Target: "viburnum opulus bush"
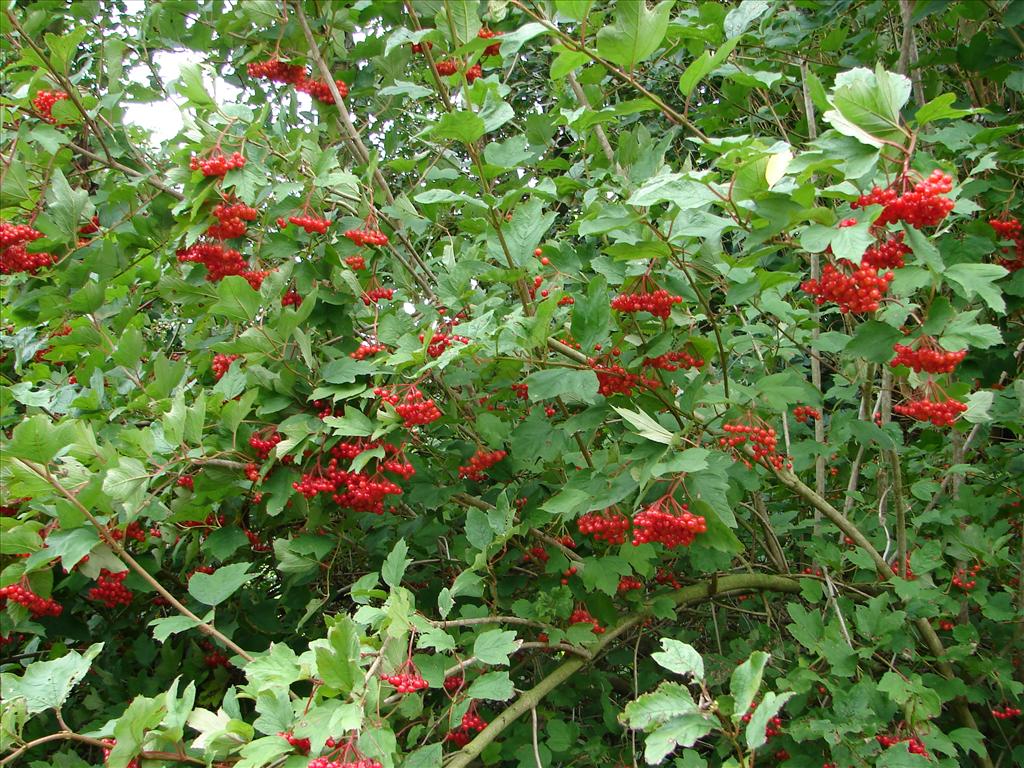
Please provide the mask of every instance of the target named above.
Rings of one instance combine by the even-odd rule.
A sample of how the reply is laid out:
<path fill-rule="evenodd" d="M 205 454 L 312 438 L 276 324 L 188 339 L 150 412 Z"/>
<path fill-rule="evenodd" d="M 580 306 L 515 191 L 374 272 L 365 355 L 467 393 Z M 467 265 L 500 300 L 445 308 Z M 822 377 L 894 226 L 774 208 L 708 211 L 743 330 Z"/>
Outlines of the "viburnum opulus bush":
<path fill-rule="evenodd" d="M 1024 475 L 1022 101 L 1024 4 L 1009 2 L 723 2 L 190 0 L 132 3 L 8 2 L 2 20 L 0 443 L 0 765 L 285 768 L 628 766 L 666 761 L 682 768 L 1008 766 L 1023 763 L 1021 479 Z M 133 122 L 141 107 L 180 112 L 182 126 Z"/>

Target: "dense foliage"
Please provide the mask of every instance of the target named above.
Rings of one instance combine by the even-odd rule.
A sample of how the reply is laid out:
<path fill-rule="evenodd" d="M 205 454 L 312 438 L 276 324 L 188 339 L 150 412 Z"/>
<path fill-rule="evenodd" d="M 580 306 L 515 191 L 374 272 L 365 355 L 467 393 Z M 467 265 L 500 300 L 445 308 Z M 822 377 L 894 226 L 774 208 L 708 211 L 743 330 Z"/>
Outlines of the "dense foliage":
<path fill-rule="evenodd" d="M 3 0 L 0 252 L 2 442 L 0 527 L 0 765 L 352 768 L 675 764 L 678 768 L 1003 766 L 1024 764 L 1024 601 L 1021 497 L 1024 415 L 1023 3 L 1006 0 L 745 0 L 738 2 L 679 0 L 162 0 Z M 167 140 L 128 120 L 143 105 L 179 105 L 184 125 Z"/>

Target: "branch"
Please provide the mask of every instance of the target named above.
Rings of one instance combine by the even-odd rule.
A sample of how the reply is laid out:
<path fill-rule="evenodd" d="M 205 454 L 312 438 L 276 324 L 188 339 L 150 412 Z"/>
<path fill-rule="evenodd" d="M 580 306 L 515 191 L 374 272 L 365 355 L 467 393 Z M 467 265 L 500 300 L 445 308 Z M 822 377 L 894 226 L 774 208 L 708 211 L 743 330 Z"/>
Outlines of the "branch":
<path fill-rule="evenodd" d="M 83 505 L 73 493 L 66 488 L 51 474 L 46 466 L 21 459 L 14 460 L 44 480 L 76 507 L 95 528 L 103 541 L 108 544 L 117 557 L 151 586 L 181 614 L 196 622 L 197 627 L 200 631 L 217 640 L 247 661 L 253 661 L 253 656 L 247 652 L 213 626 L 204 622 L 184 605 L 131 556 L 112 535 L 107 527 L 96 518 L 88 508 Z"/>
<path fill-rule="evenodd" d="M 447 764 L 446 768 L 467 768 L 491 742 L 495 740 L 515 720 L 537 706 L 545 697 L 591 661 L 583 658 L 574 658 L 564 662 L 533 688 L 525 692 L 512 704 L 501 713 Z M 800 592 L 798 581 L 786 577 L 754 574 L 718 577 L 716 594 L 735 592 L 763 591 Z M 617 638 L 647 618 L 644 613 L 636 613 L 628 616 L 606 632 L 590 651 L 595 659 Z M 680 589 L 672 595 L 678 606 L 699 602 L 710 597 L 714 589 L 709 581 Z"/>
<path fill-rule="evenodd" d="M 34 748 L 47 743 L 70 740 L 79 742 L 102 748 L 106 746 L 102 741 L 90 737 L 84 736 L 68 730 L 63 730 L 58 732 L 42 737 L 33 740 L 25 744 L 0 761 L 0 766 L 5 766 L 11 764 L 25 753 Z"/>

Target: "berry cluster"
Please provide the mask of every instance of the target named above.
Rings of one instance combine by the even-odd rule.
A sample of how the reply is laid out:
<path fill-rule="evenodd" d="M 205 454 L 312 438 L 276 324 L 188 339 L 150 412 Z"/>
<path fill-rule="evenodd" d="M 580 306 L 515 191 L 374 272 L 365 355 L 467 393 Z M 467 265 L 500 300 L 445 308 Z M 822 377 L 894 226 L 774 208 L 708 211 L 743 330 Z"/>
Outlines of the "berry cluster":
<path fill-rule="evenodd" d="M 911 252 L 909 247 L 904 244 L 903 240 L 904 236 L 901 231 L 893 236 L 866 249 L 861 259 L 861 265 L 875 269 L 891 269 L 900 268 L 905 265 L 905 256 Z"/>
<path fill-rule="evenodd" d="M 646 543 L 660 543 L 670 549 L 682 546 L 689 546 L 695 540 L 696 536 L 706 531 L 706 520 L 701 516 L 695 516 L 690 513 L 686 504 L 680 504 L 668 493 L 634 516 L 632 545 L 637 546 Z"/>
<path fill-rule="evenodd" d="M 272 450 L 283 440 L 283 436 L 279 433 L 275 431 L 265 438 L 261 438 L 257 435 L 254 435 L 249 438 L 249 444 L 256 452 L 259 459 L 264 460 L 268 458 Z"/>
<path fill-rule="evenodd" d="M 861 195 L 850 207 L 856 209 L 874 205 L 881 205 L 885 208 L 874 223 L 875 227 L 903 221 L 915 228 L 938 225 L 954 207 L 953 200 L 942 196 L 952 190 L 952 177 L 937 169 L 926 178 L 916 184 L 912 189 L 901 194 L 891 186 L 885 189 L 875 187 L 868 193 Z M 898 181 L 905 190 L 909 180 L 905 177 Z"/>
<path fill-rule="evenodd" d="M 470 459 L 467 465 L 461 465 L 458 469 L 459 477 L 468 479 L 479 482 L 484 480 L 486 470 L 504 459 L 508 455 L 505 450 L 484 451 L 483 449 L 478 449 Z"/>
<path fill-rule="evenodd" d="M 87 592 L 87 598 L 101 602 L 108 608 L 113 608 L 119 605 L 127 605 L 131 603 L 134 594 L 122 584 L 127 575 L 127 571 L 113 573 L 104 568 L 100 572 L 96 585 Z"/>
<path fill-rule="evenodd" d="M 465 683 L 465 679 L 463 675 L 459 674 L 454 674 L 446 677 L 443 684 L 444 689 L 449 693 L 452 694 L 456 693 L 464 687 Z"/>
<path fill-rule="evenodd" d="M 207 236 L 217 239 L 227 239 L 240 237 L 247 233 L 247 221 L 252 221 L 258 218 L 258 211 L 250 206 L 240 203 L 220 203 L 213 210 L 213 214 L 220 222 L 208 228 L 206 232 Z"/>
<path fill-rule="evenodd" d="M 285 228 L 289 222 L 302 228 L 309 234 L 315 233 L 324 234 L 326 233 L 331 222 L 326 219 L 318 217 L 305 215 L 290 216 L 286 222 L 282 219 L 278 219 L 279 226 Z"/>
<path fill-rule="evenodd" d="M 616 592 L 623 594 L 629 591 L 643 589 L 644 583 L 639 579 L 633 576 L 621 576 Z"/>
<path fill-rule="evenodd" d="M 388 244 L 388 237 L 378 229 L 374 228 L 365 227 L 361 229 L 349 229 L 343 235 L 358 246 L 370 245 L 381 246 Z"/>
<path fill-rule="evenodd" d="M 441 356 L 446 349 L 456 343 L 466 344 L 470 341 L 467 337 L 443 332 L 434 332 L 431 337 L 427 347 L 427 354 L 433 358 L 437 358 Z M 425 334 L 420 334 L 419 339 L 422 343 L 425 339 Z"/>
<path fill-rule="evenodd" d="M 783 722 L 781 717 L 777 716 L 773 716 L 766 725 L 765 732 L 765 737 L 768 739 L 782 734 L 782 726 Z M 755 701 L 748 712 L 743 715 L 741 719 L 743 723 L 749 723 L 752 718 L 753 712 L 757 706 L 757 702 Z"/>
<path fill-rule="evenodd" d="M 1010 247 L 1004 247 L 1001 252 L 1007 257 L 999 259 L 997 263 L 1012 272 L 1024 268 L 1024 228 L 1019 220 L 1013 217 L 1008 217 L 1004 219 L 993 219 L 988 222 L 990 226 L 1000 238 L 1013 241 L 1014 245 L 1012 252 Z"/>
<path fill-rule="evenodd" d="M 928 753 L 922 742 L 915 736 L 907 736 L 901 737 L 893 735 L 880 734 L 876 736 L 876 741 L 885 749 L 902 742 L 906 742 L 909 753 L 927 757 Z"/>
<path fill-rule="evenodd" d="M 358 271 L 366 268 L 365 258 L 360 255 L 346 257 L 345 262 L 351 269 Z"/>
<path fill-rule="evenodd" d="M 362 438 L 357 438 L 352 441 L 344 441 L 340 442 L 331 448 L 331 455 L 335 458 L 341 460 L 347 460 L 351 461 L 364 452 L 375 449 L 382 444 L 378 441 L 373 441 Z"/>
<path fill-rule="evenodd" d="M 448 76 L 453 75 L 458 71 L 459 65 L 457 61 L 453 60 L 444 60 L 436 62 L 435 67 L 438 74 L 442 76 Z"/>
<path fill-rule="evenodd" d="M 964 591 L 970 591 L 974 589 L 977 583 L 975 578 L 982 568 L 982 564 L 975 564 L 969 568 L 958 568 L 954 573 L 951 580 L 952 585 Z"/>
<path fill-rule="evenodd" d="M 216 282 L 228 276 L 237 275 L 246 279 L 257 292 L 269 271 L 251 270 L 247 262 L 237 250 L 227 248 L 220 243 L 198 242 L 185 249 L 178 250 L 176 255 L 180 263 L 201 263 L 208 269 L 206 279 L 211 282 Z"/>
<path fill-rule="evenodd" d="M 428 41 L 421 43 L 410 43 L 411 53 L 422 54 L 426 50 L 432 50 L 434 46 L 432 42 Z"/>
<path fill-rule="evenodd" d="M 143 542 L 146 540 L 146 532 L 139 523 L 134 521 L 127 524 L 124 530 L 115 528 L 110 531 L 111 537 L 115 540 L 120 541 L 128 539 Z"/>
<path fill-rule="evenodd" d="M 904 575 L 905 580 L 916 580 L 916 576 L 912 570 L 910 559 L 911 561 L 910 553 L 908 553 L 905 558 L 904 566 L 905 576 Z M 898 559 L 892 563 L 890 567 L 893 574 L 899 574 L 898 565 Z"/>
<path fill-rule="evenodd" d="M 381 679 L 395 687 L 399 694 L 404 694 L 413 693 L 428 688 L 429 684 L 420 674 L 410 660 L 405 663 L 394 675 L 382 675 Z"/>
<path fill-rule="evenodd" d="M 322 80 L 310 80 L 305 78 L 294 84 L 296 90 L 307 94 L 316 100 L 326 104 L 334 104 L 335 100 L 333 95 L 327 82 Z M 334 83 L 339 94 L 344 100 L 348 95 L 348 88 L 347 84 L 340 80 L 335 80 Z"/>
<path fill-rule="evenodd" d="M 893 412 L 907 416 L 918 421 L 929 422 L 936 426 L 951 426 L 959 415 L 967 410 L 967 405 L 954 399 L 938 400 L 933 401 L 925 397 L 921 397 L 893 407 Z"/>
<path fill-rule="evenodd" d="M 643 291 L 635 293 L 621 294 L 613 298 L 610 306 L 617 311 L 625 313 L 633 313 L 645 311 L 661 319 L 667 319 L 670 315 L 672 306 L 682 302 L 682 296 L 673 295 L 664 289 L 658 289 L 652 292 Z"/>
<path fill-rule="evenodd" d="M 228 371 L 233 361 L 239 359 L 241 355 L 233 354 L 215 354 L 211 366 L 215 379 L 219 381 Z"/>
<path fill-rule="evenodd" d="M 593 358 L 589 358 L 588 363 L 597 376 L 599 385 L 598 392 L 607 398 L 617 393 L 631 397 L 635 388 L 658 389 L 662 384 L 658 379 L 643 376 L 628 371 L 618 363 L 610 360 L 602 363 Z"/>
<path fill-rule="evenodd" d="M 306 78 L 306 71 L 303 66 L 287 64 L 275 58 L 260 62 L 252 62 L 247 65 L 247 71 L 250 76 L 256 78 L 265 78 L 275 82 L 290 84 L 295 84 Z"/>
<path fill-rule="evenodd" d="M 625 535 L 631 524 L 629 518 L 623 515 L 616 510 L 611 509 L 601 512 L 594 512 L 585 514 L 578 519 L 577 524 L 580 534 L 591 535 L 598 541 L 604 540 L 611 545 L 621 545 L 625 540 Z"/>
<path fill-rule="evenodd" d="M 352 760 L 331 760 L 327 757 L 320 757 L 311 760 L 308 764 L 308 768 L 383 768 L 382 764 L 378 761 L 367 758 L 360 758 Z"/>
<path fill-rule="evenodd" d="M 362 342 L 358 348 L 349 355 L 353 360 L 363 360 L 379 353 L 387 351 L 387 347 L 383 344 L 377 343 Z"/>
<path fill-rule="evenodd" d="M 797 422 L 806 423 L 809 418 L 817 420 L 821 418 L 820 412 L 816 409 L 810 406 L 798 405 L 793 410 L 794 417 Z"/>
<path fill-rule="evenodd" d="M 466 712 L 463 716 L 459 727 L 451 731 L 446 735 L 445 740 L 450 742 L 461 748 L 467 745 L 472 738 L 474 733 L 478 733 L 482 731 L 487 727 L 488 723 L 474 711 L 471 705 L 470 710 Z"/>
<path fill-rule="evenodd" d="M 308 755 L 311 746 L 310 738 L 303 738 L 295 737 L 291 731 L 282 731 L 277 734 L 283 738 L 298 752 L 303 755 Z"/>
<path fill-rule="evenodd" d="M 643 366 L 647 367 L 651 367 L 671 372 L 693 368 L 700 369 L 706 362 L 701 358 L 683 351 L 681 352 L 670 352 L 654 357 L 646 357 L 643 361 Z"/>
<path fill-rule="evenodd" d="M 394 295 L 394 289 L 379 287 L 368 288 L 362 295 L 361 299 L 365 306 L 369 306 L 376 303 L 381 300 L 391 300 Z"/>
<path fill-rule="evenodd" d="M 396 412 L 403 419 L 404 427 L 409 427 L 429 424 L 441 418 L 442 414 L 432 398 L 426 398 L 416 386 L 410 386 L 403 397 L 396 393 L 385 388 L 378 388 L 374 390 L 374 394 L 395 407 Z"/>
<path fill-rule="evenodd" d="M 725 423 L 722 428 L 729 436 L 718 439 L 720 446 L 736 450 L 740 445 L 748 444 L 750 448 L 755 461 L 764 463 L 775 469 L 781 469 L 785 463 L 784 457 L 776 452 L 777 441 L 776 432 L 773 428 L 739 423 Z M 736 451 L 737 456 L 743 457 L 740 451 Z"/>
<path fill-rule="evenodd" d="M 674 574 L 671 571 L 664 567 L 659 567 L 655 576 L 655 582 L 660 585 L 670 586 L 674 589 L 679 589 L 681 584 Z"/>
<path fill-rule="evenodd" d="M 919 373 L 923 371 L 930 373 L 952 373 L 967 354 L 967 349 L 951 352 L 942 350 L 930 337 L 924 336 L 919 339 L 915 348 L 897 343 L 892 347 L 897 356 L 890 362 L 890 367 L 905 366 Z"/>
<path fill-rule="evenodd" d="M 600 625 L 597 619 L 591 615 L 588 609 L 584 607 L 580 607 L 575 609 L 569 617 L 569 625 L 584 623 L 591 624 L 593 633 L 596 634 L 602 634 L 606 631 L 604 627 Z"/>
<path fill-rule="evenodd" d="M 1022 709 L 1011 707 L 1008 705 L 1003 705 L 1001 708 L 998 706 L 991 709 L 991 713 L 996 719 L 1003 720 L 1011 719 L 1020 716 L 1022 713 Z"/>
<path fill-rule="evenodd" d="M 404 492 L 397 484 L 379 474 L 371 475 L 361 472 L 341 472 L 341 479 L 347 490 L 343 493 L 333 493 L 332 500 L 338 505 L 359 512 L 367 512 L 373 514 L 380 515 L 384 513 L 384 500 L 387 495 L 400 495 Z M 406 475 L 407 470 L 413 470 L 410 464 L 405 471 L 399 474 Z"/>
<path fill-rule="evenodd" d="M 186 488 L 191 491 L 194 490 L 194 477 L 187 475 L 182 476 L 178 477 L 176 483 L 178 487 Z"/>
<path fill-rule="evenodd" d="M 8 599 L 27 608 L 34 617 L 51 616 L 55 617 L 61 615 L 64 607 L 52 599 L 42 597 L 34 593 L 26 584 L 13 584 L 0 588 L 0 605 L 5 604 Z"/>
<path fill-rule="evenodd" d="M 52 115 L 52 107 L 59 101 L 65 100 L 70 98 L 68 93 L 57 90 L 40 90 L 31 102 L 43 121 L 53 124 L 57 121 Z"/>
<path fill-rule="evenodd" d="M 228 171 L 243 168 L 246 163 L 246 159 L 240 152 L 234 152 L 229 156 L 225 155 L 219 149 L 208 158 L 201 159 L 197 156 L 192 156 L 189 166 L 191 170 L 200 170 L 205 177 L 223 177 Z"/>
<path fill-rule="evenodd" d="M 302 297 L 294 288 L 289 290 L 282 296 L 281 303 L 282 307 L 294 306 L 296 309 L 300 307 L 302 303 Z"/>
<path fill-rule="evenodd" d="M 815 297 L 815 303 L 821 305 L 828 301 L 834 301 L 843 313 L 864 313 L 876 311 L 894 277 L 891 271 L 880 273 L 876 268 L 862 264 L 860 267 L 850 267 L 849 262 L 841 262 L 841 266 L 850 272 L 842 271 L 831 264 L 827 264 L 823 267 L 820 280 L 810 279 L 801 284 L 801 290 Z"/>
<path fill-rule="evenodd" d="M 6 222 L 0 221 L 0 274 L 13 274 L 19 272 L 35 273 L 39 268 L 49 266 L 55 262 L 55 258 L 49 253 L 29 253 L 24 244 L 42 238 L 44 234 L 27 225 L 17 225 Z"/>
<path fill-rule="evenodd" d="M 501 36 L 502 32 L 496 32 L 484 27 L 478 31 L 478 38 L 485 39 L 492 39 L 496 37 Z M 486 56 L 497 56 L 500 52 L 500 42 L 489 44 L 484 50 L 482 55 Z"/>

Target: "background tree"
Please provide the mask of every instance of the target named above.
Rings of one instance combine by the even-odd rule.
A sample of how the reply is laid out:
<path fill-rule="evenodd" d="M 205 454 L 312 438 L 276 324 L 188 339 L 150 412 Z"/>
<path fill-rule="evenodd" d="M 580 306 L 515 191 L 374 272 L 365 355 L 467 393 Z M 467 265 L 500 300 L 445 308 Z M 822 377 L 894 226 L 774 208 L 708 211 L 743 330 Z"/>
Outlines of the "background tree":
<path fill-rule="evenodd" d="M 58 2 L 5 2 L 2 31 L 0 290 L 3 300 L 0 585 L 0 766 L 215 766 L 306 768 L 673 765 L 684 767 L 1014 766 L 1023 762 L 1021 643 L 1024 236 L 1021 225 L 1022 2 L 740 2 L 521 0 Z M 181 128 L 135 117 L 171 106 Z"/>

